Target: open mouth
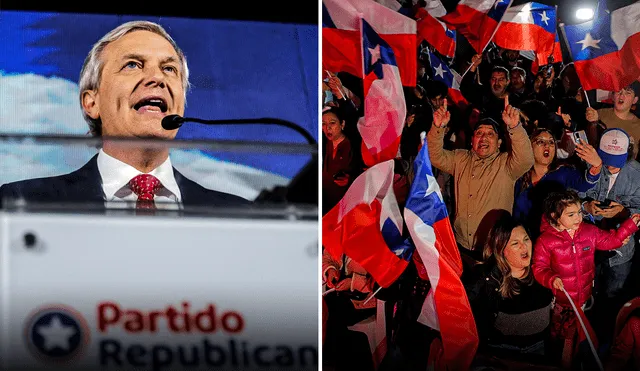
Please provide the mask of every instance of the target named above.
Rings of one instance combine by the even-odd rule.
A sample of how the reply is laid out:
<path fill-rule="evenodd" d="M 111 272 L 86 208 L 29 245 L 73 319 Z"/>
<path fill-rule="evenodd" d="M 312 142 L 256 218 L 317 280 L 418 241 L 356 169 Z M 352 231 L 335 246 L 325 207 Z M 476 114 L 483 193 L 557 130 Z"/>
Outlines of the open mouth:
<path fill-rule="evenodd" d="M 528 259 L 529 257 L 529 253 L 527 252 L 523 252 L 525 253 L 521 253 L 521 258 L 524 259 Z"/>
<path fill-rule="evenodd" d="M 133 108 L 139 112 L 156 112 L 167 113 L 168 106 L 164 98 L 160 97 L 145 97 L 135 104 Z"/>
<path fill-rule="evenodd" d="M 550 154 L 549 150 L 545 150 L 543 153 L 543 156 L 546 158 L 550 156 Z"/>

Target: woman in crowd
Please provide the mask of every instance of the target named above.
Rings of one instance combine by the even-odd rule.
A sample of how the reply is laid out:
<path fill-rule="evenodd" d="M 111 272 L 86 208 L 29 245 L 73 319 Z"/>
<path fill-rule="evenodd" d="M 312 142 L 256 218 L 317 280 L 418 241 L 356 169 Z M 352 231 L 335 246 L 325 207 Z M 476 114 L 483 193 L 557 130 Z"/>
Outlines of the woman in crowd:
<path fill-rule="evenodd" d="M 550 192 L 563 190 L 569 188 L 581 192 L 585 192 L 594 187 L 599 179 L 602 162 L 595 148 L 587 143 L 576 145 L 576 154 L 591 167 L 583 173 L 571 165 L 561 165 L 557 158 L 555 139 L 549 129 L 536 129 L 530 137 L 535 161 L 533 167 L 515 183 L 515 198 L 513 211 L 514 217 L 527 225 L 528 230 L 532 232 L 531 237 L 535 240 L 539 233 L 542 210 L 542 206 L 544 199 Z"/>
<path fill-rule="evenodd" d="M 322 170 L 322 174 L 323 216 L 337 204 L 347 191 L 348 187 L 355 178 L 353 166 L 353 156 L 351 143 L 344 133 L 345 121 L 338 107 L 325 107 L 322 116 L 322 130 L 326 140 L 325 153 Z"/>
<path fill-rule="evenodd" d="M 505 211 L 490 231 L 483 251 L 484 263 L 477 265 L 470 274 L 465 273 L 463 278 L 474 316 L 480 339 L 479 352 L 504 358 L 539 364 L 544 359 L 549 331 L 552 296 L 551 291 L 535 281 L 531 267 L 532 243 L 524 226 Z"/>

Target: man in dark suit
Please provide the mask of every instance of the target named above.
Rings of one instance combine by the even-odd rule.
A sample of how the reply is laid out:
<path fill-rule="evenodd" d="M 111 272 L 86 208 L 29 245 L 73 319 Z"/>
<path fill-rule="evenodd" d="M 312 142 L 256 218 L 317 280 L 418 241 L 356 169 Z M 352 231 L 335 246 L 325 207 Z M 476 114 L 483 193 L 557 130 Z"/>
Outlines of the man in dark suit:
<path fill-rule="evenodd" d="M 234 206 L 246 205 L 251 203 L 240 197 L 207 189 L 186 178 L 170 165 L 169 149 L 142 145 L 136 146 L 107 138 L 112 137 L 174 139 L 178 130 L 164 130 L 161 125 L 162 117 L 173 114 L 183 115 L 184 111 L 189 72 L 185 56 L 170 35 L 159 24 L 143 21 L 136 21 L 123 24 L 108 33 L 95 44 L 85 60 L 80 77 L 80 102 L 92 135 L 105 138 L 98 154 L 80 169 L 66 175 L 15 182 L 0 187 L 0 203 L 6 205 L 9 200 L 64 203 L 95 203 L 106 206 L 123 207 L 180 209 L 183 205 Z"/>

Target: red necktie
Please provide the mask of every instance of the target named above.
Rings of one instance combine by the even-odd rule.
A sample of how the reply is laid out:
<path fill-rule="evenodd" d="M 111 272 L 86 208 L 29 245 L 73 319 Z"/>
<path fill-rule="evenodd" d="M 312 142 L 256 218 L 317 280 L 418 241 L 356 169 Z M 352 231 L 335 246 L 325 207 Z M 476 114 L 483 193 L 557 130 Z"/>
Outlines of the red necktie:
<path fill-rule="evenodd" d="M 129 183 L 131 189 L 138 197 L 136 205 L 136 209 L 155 209 L 154 197 L 156 193 L 162 186 L 161 182 L 154 176 L 149 174 L 140 174 L 132 179 Z"/>

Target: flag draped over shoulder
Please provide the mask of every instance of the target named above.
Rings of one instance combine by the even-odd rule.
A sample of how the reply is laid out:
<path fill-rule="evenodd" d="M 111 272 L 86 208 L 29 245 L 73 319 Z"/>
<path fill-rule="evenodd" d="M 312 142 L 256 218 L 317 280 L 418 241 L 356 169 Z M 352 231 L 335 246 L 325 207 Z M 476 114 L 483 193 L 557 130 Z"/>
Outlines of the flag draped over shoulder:
<path fill-rule="evenodd" d="M 468 370 L 475 355 L 479 341 L 474 319 L 466 293 L 460 279 L 462 272 L 462 263 L 445 205 L 438 185 L 433 175 L 426 142 L 421 149 L 414 163 L 415 177 L 404 211 L 406 223 L 416 249 L 426 269 L 432 287 L 425 300 L 418 321 L 441 332 L 442 351 L 432 348 L 430 358 L 435 359 L 437 370 Z"/>

